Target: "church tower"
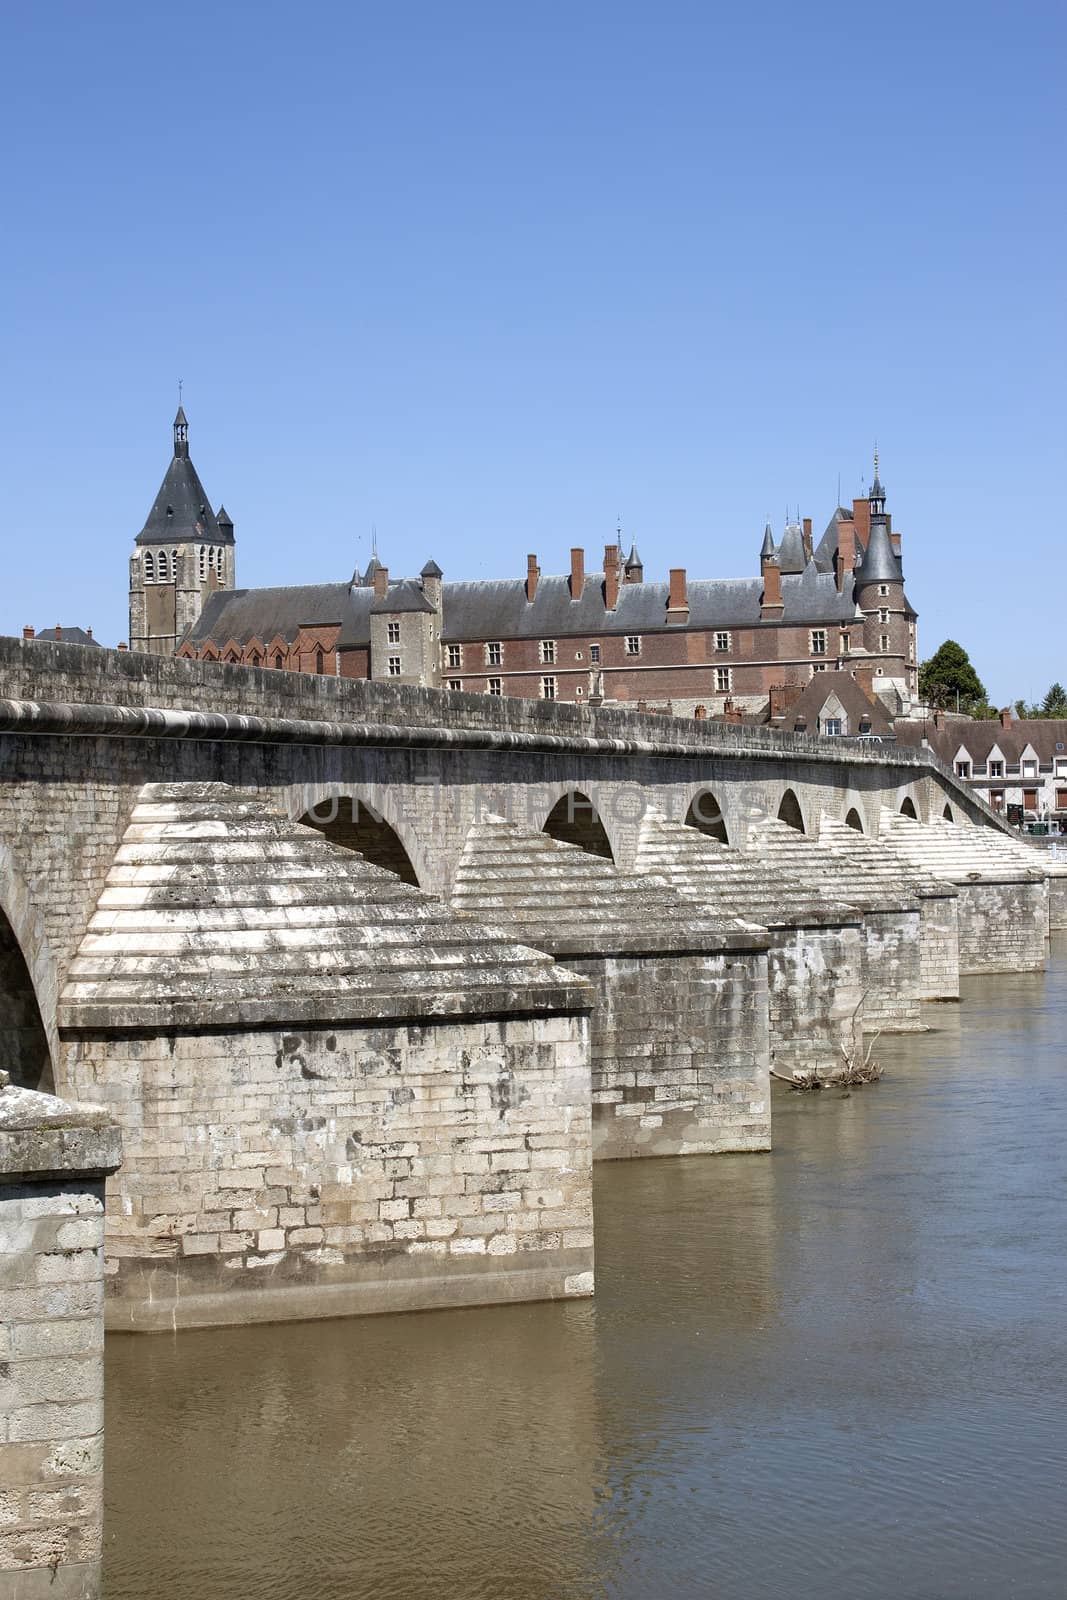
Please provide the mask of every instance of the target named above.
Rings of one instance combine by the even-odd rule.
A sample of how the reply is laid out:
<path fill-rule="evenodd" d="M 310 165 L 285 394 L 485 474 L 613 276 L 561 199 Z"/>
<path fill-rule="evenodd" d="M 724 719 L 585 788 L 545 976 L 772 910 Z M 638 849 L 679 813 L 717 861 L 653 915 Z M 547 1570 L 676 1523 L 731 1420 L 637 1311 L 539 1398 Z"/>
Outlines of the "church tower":
<path fill-rule="evenodd" d="M 180 405 L 173 426 L 173 455 L 142 532 L 138 533 L 130 563 L 129 604 L 129 645 L 131 650 L 169 656 L 198 617 L 209 594 L 216 589 L 235 587 L 235 545 L 233 524 L 222 506 L 215 515 L 189 456 L 187 419 Z"/>

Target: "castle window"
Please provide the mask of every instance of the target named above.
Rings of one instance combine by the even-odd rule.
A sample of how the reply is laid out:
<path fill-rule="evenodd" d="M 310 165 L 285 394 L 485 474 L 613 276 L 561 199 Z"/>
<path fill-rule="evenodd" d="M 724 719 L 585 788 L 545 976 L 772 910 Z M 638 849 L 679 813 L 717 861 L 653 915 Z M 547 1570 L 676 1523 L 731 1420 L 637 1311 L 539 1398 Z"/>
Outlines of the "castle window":
<path fill-rule="evenodd" d="M 888 595 L 889 591 L 888 584 L 883 583 L 879 585 L 879 594 L 883 596 Z"/>
<path fill-rule="evenodd" d="M 451 668 L 462 668 L 462 646 L 459 644 L 449 644 L 447 648 L 448 660 L 448 666 Z"/>
<path fill-rule="evenodd" d="M 583 660 L 583 652 L 579 650 L 575 654 L 575 658 L 578 662 Z"/>
<path fill-rule="evenodd" d="M 890 612 L 886 607 L 879 610 L 879 622 L 884 625 L 889 623 L 890 617 Z"/>
<path fill-rule="evenodd" d="M 502 644 L 498 641 L 491 641 L 486 644 L 486 661 L 489 666 L 502 666 Z"/>
<path fill-rule="evenodd" d="M 718 631 L 715 635 L 715 650 L 721 652 L 729 651 L 731 647 L 731 636 L 729 631 Z"/>
<path fill-rule="evenodd" d="M 883 653 L 887 653 L 890 648 L 890 639 L 888 634 L 882 634 L 880 637 L 880 649 Z"/>
<path fill-rule="evenodd" d="M 639 656 L 641 652 L 641 641 L 640 636 L 626 636 L 625 653 L 629 656 Z"/>
<path fill-rule="evenodd" d="M 155 564 L 153 552 L 149 550 L 144 553 L 144 578 L 146 583 L 153 583 L 155 580 Z"/>
<path fill-rule="evenodd" d="M 590 661 L 594 664 L 599 664 L 601 659 L 601 647 L 599 643 L 590 644 Z"/>
<path fill-rule="evenodd" d="M 552 664 L 556 662 L 556 642 L 553 640 L 540 640 L 540 661 L 545 664 Z"/>
<path fill-rule="evenodd" d="M 491 677 L 488 679 L 487 692 L 489 695 L 498 697 L 502 695 L 502 681 L 500 677 Z"/>
<path fill-rule="evenodd" d="M 543 676 L 541 679 L 541 697 L 546 700 L 555 700 L 557 697 L 557 680 L 555 676 Z"/>
<path fill-rule="evenodd" d="M 316 651 L 315 662 L 315 669 L 317 674 L 321 675 L 324 673 L 325 663 L 324 654 L 321 648 Z"/>
<path fill-rule="evenodd" d="M 400 677 L 402 672 L 401 663 L 401 657 L 398 655 L 390 655 L 388 658 L 388 675 L 391 677 Z"/>
<path fill-rule="evenodd" d="M 846 655 L 850 650 L 851 644 L 850 633 L 846 631 L 842 631 L 840 638 L 840 652 Z"/>
<path fill-rule="evenodd" d="M 827 669 L 826 663 L 817 663 L 812 665 L 811 671 L 813 676 L 817 673 L 825 672 Z"/>
<path fill-rule="evenodd" d="M 280 670 L 283 668 L 283 656 L 281 652 L 276 652 L 274 659 L 274 665 L 275 669 Z"/>
<path fill-rule="evenodd" d="M 448 689 L 452 691 L 462 691 L 463 687 L 462 679 L 454 678 L 450 678 L 447 683 Z"/>
<path fill-rule="evenodd" d="M 401 628 L 399 622 L 391 621 L 387 623 L 387 643 L 392 644 L 399 644 L 401 637 Z"/>
<path fill-rule="evenodd" d="M 827 648 L 827 639 L 826 630 L 822 629 L 818 629 L 810 631 L 810 652 L 814 655 L 825 655 Z"/>
<path fill-rule="evenodd" d="M 258 652 L 253 651 L 249 658 L 249 664 L 255 667 L 259 667 L 261 663 L 261 659 Z"/>
<path fill-rule="evenodd" d="M 580 698 L 583 697 L 584 691 L 580 684 L 576 689 L 576 698 Z"/>
<path fill-rule="evenodd" d="M 732 684 L 732 670 L 727 667 L 717 667 L 715 670 L 715 684 L 716 692 L 725 693 L 731 692 Z"/>

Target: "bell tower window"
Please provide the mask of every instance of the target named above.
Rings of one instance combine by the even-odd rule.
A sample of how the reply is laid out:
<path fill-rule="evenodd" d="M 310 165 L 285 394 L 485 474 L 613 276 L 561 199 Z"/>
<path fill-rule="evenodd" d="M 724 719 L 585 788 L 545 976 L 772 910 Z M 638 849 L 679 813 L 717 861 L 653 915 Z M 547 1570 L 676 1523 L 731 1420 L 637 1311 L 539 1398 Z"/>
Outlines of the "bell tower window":
<path fill-rule="evenodd" d="M 149 550 L 144 552 L 144 579 L 146 583 L 154 583 L 155 579 L 155 564 L 153 552 Z"/>

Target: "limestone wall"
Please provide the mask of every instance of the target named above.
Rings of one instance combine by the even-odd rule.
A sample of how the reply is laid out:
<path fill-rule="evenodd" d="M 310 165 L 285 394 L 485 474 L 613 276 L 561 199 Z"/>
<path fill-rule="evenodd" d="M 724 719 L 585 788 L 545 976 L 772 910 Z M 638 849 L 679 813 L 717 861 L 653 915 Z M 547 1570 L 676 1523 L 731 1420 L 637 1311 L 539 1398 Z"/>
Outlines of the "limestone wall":
<path fill-rule="evenodd" d="M 925 1001 L 959 1000 L 960 934 L 957 889 L 946 885 L 943 892 L 932 889 L 919 891 L 921 925 L 919 941 L 920 979 L 920 998 Z"/>
<path fill-rule="evenodd" d="M 920 1011 L 921 974 L 920 969 L 920 912 L 917 904 L 914 910 L 865 908 L 863 914 L 863 996 L 862 1020 L 865 1033 L 919 1031 L 923 1026 Z"/>
<path fill-rule="evenodd" d="M 857 922 L 815 926 L 771 927 L 768 965 L 771 1060 L 772 1069 L 783 1074 L 814 1071 L 822 1074 L 841 1069 L 844 1057 L 862 1054 L 863 1034 L 862 1006 L 864 961 L 862 926 Z"/>
<path fill-rule="evenodd" d="M 12 1600 L 93 1600 L 100 1594 L 103 1430 L 103 1265 L 105 1176 L 119 1163 L 119 1136 L 100 1109 L 71 1106 L 47 1096 L 6 1086 L 0 1073 L 0 1594 Z"/>
<path fill-rule="evenodd" d="M 593 1149 L 594 1159 L 699 1154 L 771 1149 L 766 953 L 753 950 L 726 954 L 567 959 L 571 968 L 590 978 L 598 995 L 592 1025 Z"/>
<path fill-rule="evenodd" d="M 584 1016 L 550 1016 L 433 1024 L 132 1036 L 68 1041 L 66 1072 L 83 1096 L 109 1108 L 126 1131 L 126 1164 L 108 1200 L 108 1322 L 115 1327 L 168 1328 L 590 1294 L 593 1282 L 588 1024 Z"/>
<path fill-rule="evenodd" d="M 958 884 L 960 972 L 964 974 L 1042 970 L 1047 956 L 1048 886 L 1044 881 L 1028 882 L 1020 879 L 998 883 L 989 879 L 971 884 Z"/>

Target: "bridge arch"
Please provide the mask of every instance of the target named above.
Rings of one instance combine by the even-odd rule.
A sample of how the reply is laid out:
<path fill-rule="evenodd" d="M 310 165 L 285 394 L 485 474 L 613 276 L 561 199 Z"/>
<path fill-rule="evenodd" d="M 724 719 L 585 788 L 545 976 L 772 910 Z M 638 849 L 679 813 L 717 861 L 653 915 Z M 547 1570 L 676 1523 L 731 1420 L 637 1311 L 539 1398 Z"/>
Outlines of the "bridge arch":
<path fill-rule="evenodd" d="M 899 814 L 914 820 L 918 820 L 918 813 L 914 802 L 910 796 L 905 796 L 899 808 Z"/>
<path fill-rule="evenodd" d="M 866 831 L 863 824 L 862 816 L 857 808 L 853 806 L 847 812 L 844 819 L 846 826 L 862 834 Z"/>
<path fill-rule="evenodd" d="M 541 831 L 558 841 L 576 845 L 591 854 L 615 861 L 615 853 L 599 812 L 588 794 L 576 788 L 570 788 L 557 799 L 545 819 Z"/>
<path fill-rule="evenodd" d="M 719 800 L 713 791 L 707 788 L 701 788 L 693 795 L 684 819 L 685 825 L 693 827 L 724 844 L 730 844 L 727 826 Z"/>
<path fill-rule="evenodd" d="M 8 1072 L 15 1085 L 54 1093 L 60 1087 L 55 1068 L 58 1045 L 56 1018 L 58 983 L 55 966 L 44 934 L 43 925 L 20 876 L 15 871 L 8 848 L 0 844 L 0 1019 L 0 1069 Z"/>
<path fill-rule="evenodd" d="M 788 787 L 782 795 L 777 814 L 778 818 L 789 826 L 802 833 L 807 832 L 801 807 L 794 790 Z"/>
<path fill-rule="evenodd" d="M 289 814 L 299 821 L 318 830 L 331 842 L 361 855 L 372 864 L 386 868 L 412 887 L 419 887 L 428 881 L 427 867 L 410 828 L 384 793 L 342 785 L 334 785 L 302 791 L 289 808 Z"/>

